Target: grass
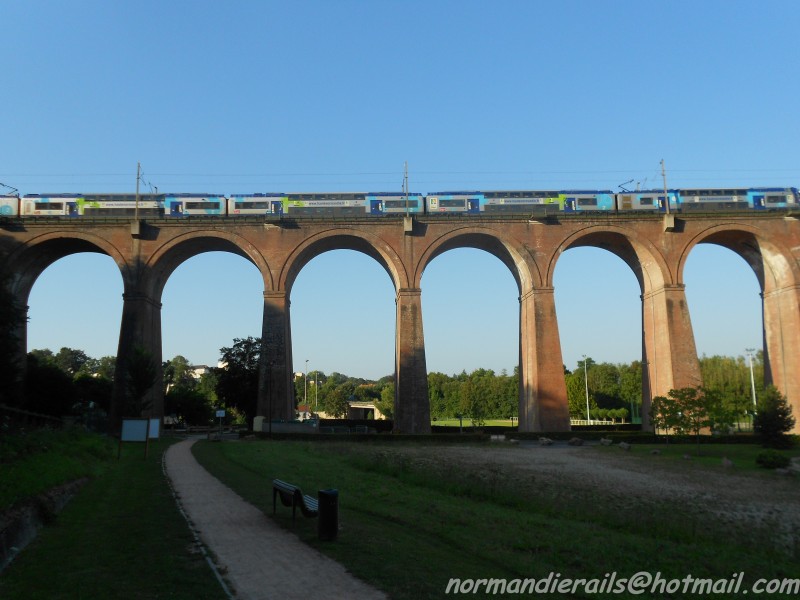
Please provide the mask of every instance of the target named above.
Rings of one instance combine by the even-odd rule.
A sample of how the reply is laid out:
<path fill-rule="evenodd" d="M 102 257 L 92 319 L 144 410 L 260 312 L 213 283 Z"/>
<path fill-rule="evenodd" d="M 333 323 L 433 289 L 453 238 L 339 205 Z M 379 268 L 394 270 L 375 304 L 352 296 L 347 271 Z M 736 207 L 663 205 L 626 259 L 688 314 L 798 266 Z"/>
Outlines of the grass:
<path fill-rule="evenodd" d="M 736 472 L 759 473 L 774 479 L 774 474 L 756 464 L 756 456 L 766 449 L 756 444 L 703 444 L 699 445 L 691 444 L 678 444 L 660 443 L 656 444 L 635 444 L 632 448 L 636 454 L 647 455 L 656 450 L 660 453 L 654 460 L 673 462 L 684 461 L 687 455 L 693 464 L 709 468 L 720 469 L 723 457 L 733 461 Z M 782 451 L 789 457 L 800 456 L 800 448 L 794 448 L 790 450 Z M 604 448 L 604 450 L 618 453 L 617 448 Z"/>
<path fill-rule="evenodd" d="M 442 598 L 449 578 L 542 578 L 555 571 L 566 577 L 601 578 L 614 570 L 623 577 L 644 570 L 661 573 L 665 577 L 730 577 L 732 572 L 746 571 L 746 578 L 796 577 L 796 557 L 772 548 L 769 531 L 750 531 L 739 537 L 724 524 L 693 515 L 678 505 L 631 503 L 617 497 L 603 497 L 591 489 L 556 489 L 506 477 L 501 471 L 471 473 L 439 461 L 417 461 L 397 447 L 382 445 L 279 441 L 195 444 L 195 454 L 203 465 L 248 501 L 272 514 L 271 479 L 280 478 L 294 483 L 313 495 L 317 489 L 339 488 L 339 540 L 334 543 L 317 541 L 315 520 L 301 519 L 292 527 L 290 509 L 280 509 L 274 520 L 297 534 L 299 538 L 345 565 L 352 573 L 389 593 L 395 599 Z"/>
<path fill-rule="evenodd" d="M 0 576 L 0 598 L 6 600 L 99 599 L 222 599 L 226 597 L 196 544 L 183 517 L 178 510 L 161 468 L 161 455 L 170 442 L 166 440 L 152 443 L 146 460 L 141 444 L 124 444 L 121 459 L 117 460 L 115 445 L 103 464 L 90 470 L 93 477 L 66 507 L 15 560 Z"/>
<path fill-rule="evenodd" d="M 661 572 L 664 577 L 727 577 L 744 570 L 746 586 L 756 578 L 797 577 L 797 552 L 775 550 L 769 529 L 740 531 L 726 523 L 698 517 L 682 507 L 600 495 L 596 489 L 554 485 L 491 468 L 474 472 L 445 461 L 442 447 L 412 444 L 245 441 L 195 444 L 195 455 L 209 470 L 266 513 L 272 515 L 271 479 L 278 477 L 300 485 L 308 495 L 325 488 L 339 489 L 339 538 L 335 543 L 317 540 L 316 521 L 300 517 L 293 527 L 290 510 L 280 506 L 274 521 L 396 599 L 441 598 L 450 577 L 542 578 L 556 571 L 562 577 L 601 578 L 613 571 L 624 577 L 640 571 Z M 0 598 L 14 600 L 74 598 L 100 599 L 225 598 L 175 504 L 161 469 L 161 456 L 171 440 L 154 443 L 146 460 L 140 444 L 126 444 L 118 461 L 116 445 L 105 439 L 68 432 L 36 435 L 0 443 L 0 484 L 6 505 L 77 476 L 90 476 L 89 483 L 0 577 Z M 692 469 L 719 469 L 722 455 L 734 460 L 737 472 L 749 477 L 775 477 L 752 465 L 761 448 L 747 445 L 702 445 L 697 456 L 694 444 L 639 445 L 623 456 L 657 465 L 678 464 L 684 454 L 692 455 Z M 598 447 L 586 451 L 619 453 L 619 449 Z M 485 444 L 478 451 L 489 454 L 496 449 Z M 651 447 L 662 451 L 659 456 L 649 455 Z M 19 493 L 17 483 L 29 491 Z"/>
<path fill-rule="evenodd" d="M 0 437 L 0 468 L 2 472 L 0 479 L 0 512 L 18 503 L 57 486 L 80 478 L 99 475 L 107 467 L 114 452 L 114 444 L 103 436 L 85 434 L 78 429 L 53 431 L 44 429 L 15 435 L 7 434 Z"/>

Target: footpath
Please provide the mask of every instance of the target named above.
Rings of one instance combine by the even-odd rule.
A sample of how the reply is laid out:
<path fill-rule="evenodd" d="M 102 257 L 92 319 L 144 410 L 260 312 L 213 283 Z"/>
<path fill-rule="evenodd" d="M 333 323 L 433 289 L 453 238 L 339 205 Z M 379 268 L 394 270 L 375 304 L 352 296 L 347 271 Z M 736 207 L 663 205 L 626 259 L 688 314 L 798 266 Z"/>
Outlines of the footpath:
<path fill-rule="evenodd" d="M 214 555 L 217 566 L 227 583 L 230 594 L 238 600 L 257 600 L 277 598 L 310 600 L 318 598 L 364 600 L 386 600 L 387 595 L 357 579 L 345 570 L 343 566 L 308 546 L 270 520 L 262 511 L 251 505 L 207 472 L 192 456 L 191 447 L 196 440 L 189 439 L 171 446 L 165 455 L 165 468 L 181 507 L 203 543 Z"/>

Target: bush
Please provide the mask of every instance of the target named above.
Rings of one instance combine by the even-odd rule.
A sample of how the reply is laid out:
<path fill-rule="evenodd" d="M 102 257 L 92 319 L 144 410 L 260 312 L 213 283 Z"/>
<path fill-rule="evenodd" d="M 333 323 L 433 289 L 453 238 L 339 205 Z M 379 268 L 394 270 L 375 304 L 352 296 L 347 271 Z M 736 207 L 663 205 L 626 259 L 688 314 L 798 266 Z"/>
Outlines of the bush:
<path fill-rule="evenodd" d="M 786 468 L 790 465 L 790 458 L 787 456 L 776 450 L 764 450 L 757 455 L 756 459 L 756 463 L 760 466 L 767 469 Z"/>

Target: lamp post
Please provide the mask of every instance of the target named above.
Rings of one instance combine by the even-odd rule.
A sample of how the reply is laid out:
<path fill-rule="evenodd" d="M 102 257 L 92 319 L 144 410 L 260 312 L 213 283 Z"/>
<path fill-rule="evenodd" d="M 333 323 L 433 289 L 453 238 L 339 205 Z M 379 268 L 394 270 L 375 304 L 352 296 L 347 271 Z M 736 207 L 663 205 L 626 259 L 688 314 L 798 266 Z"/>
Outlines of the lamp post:
<path fill-rule="evenodd" d="M 754 412 L 755 412 L 757 405 L 755 385 L 754 381 L 753 360 L 753 355 L 754 349 L 746 349 L 749 359 L 749 364 L 751 384 L 751 389 Z"/>
<path fill-rule="evenodd" d="M 586 359 L 586 355 L 583 355 L 584 369 L 585 390 L 586 404 L 587 424 L 590 424 L 589 397 L 588 392 L 588 380 Z"/>
<path fill-rule="evenodd" d="M 309 359 L 306 359 L 305 362 L 304 385 L 304 403 L 307 407 L 308 406 L 307 399 L 308 371 L 308 367 Z"/>

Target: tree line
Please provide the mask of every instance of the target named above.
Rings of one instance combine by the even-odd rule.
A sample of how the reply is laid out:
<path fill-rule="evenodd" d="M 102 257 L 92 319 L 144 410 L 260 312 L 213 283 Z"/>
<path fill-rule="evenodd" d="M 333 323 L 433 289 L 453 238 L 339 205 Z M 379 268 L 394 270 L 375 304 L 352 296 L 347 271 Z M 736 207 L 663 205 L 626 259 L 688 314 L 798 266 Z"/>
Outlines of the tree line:
<path fill-rule="evenodd" d="M 186 424 L 196 425 L 213 422 L 215 409 L 224 408 L 238 421 L 244 423 L 256 416 L 261 349 L 260 337 L 236 338 L 232 345 L 220 349 L 220 365 L 197 376 L 188 360 L 180 355 L 163 362 L 164 414 Z M 32 411 L 55 416 L 101 414 L 109 412 L 116 360 L 112 355 L 95 359 L 76 349 L 62 348 L 57 352 L 33 349 L 27 356 L 26 375 L 16 401 L 7 394 L 5 403 Z M 519 372 L 515 367 L 512 373 L 482 369 L 450 375 L 433 371 L 427 375 L 431 418 L 437 420 L 465 416 L 478 425 L 489 419 L 507 419 L 518 416 Z M 629 364 L 599 363 L 588 357 L 577 363 L 575 370 L 564 369 L 570 417 L 585 420 L 588 412 L 591 419 L 627 420 L 641 415 L 643 364 L 637 360 Z M 394 378 L 390 375 L 374 381 L 334 372 L 329 374 L 317 370 L 294 377 L 295 406 L 306 405 L 309 412 L 326 414 L 333 417 L 346 417 L 349 402 L 372 402 L 385 417 L 392 418 L 394 406 Z M 763 359 L 760 352 L 753 357 L 752 380 L 750 366 L 745 357 L 701 357 L 700 365 L 705 387 L 714 397 L 714 422 L 735 424 L 753 419 L 752 391 L 763 395 Z M 129 360 L 135 371 L 128 375 L 130 385 L 147 390 L 156 378 L 146 355 L 139 360 Z M 131 415 L 145 407 L 134 403 L 125 408 Z M 141 389 L 130 396 L 143 396 Z"/>

